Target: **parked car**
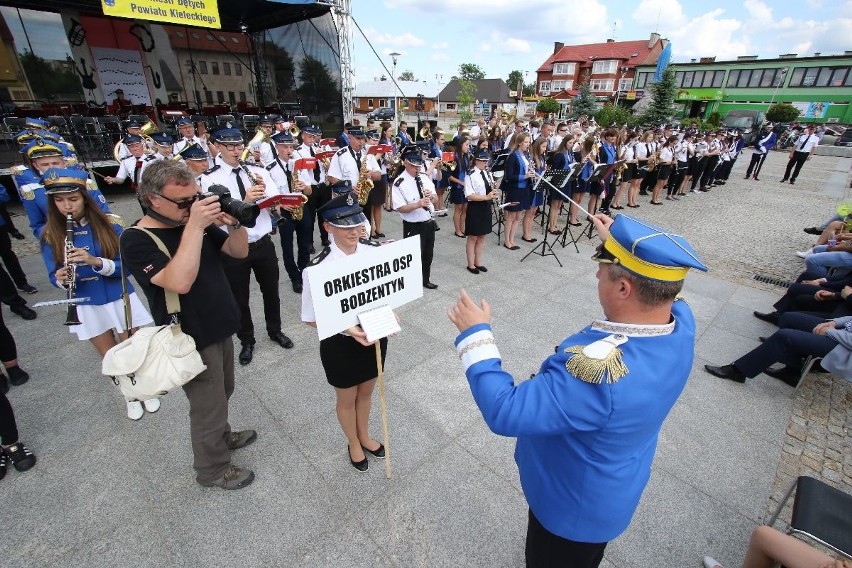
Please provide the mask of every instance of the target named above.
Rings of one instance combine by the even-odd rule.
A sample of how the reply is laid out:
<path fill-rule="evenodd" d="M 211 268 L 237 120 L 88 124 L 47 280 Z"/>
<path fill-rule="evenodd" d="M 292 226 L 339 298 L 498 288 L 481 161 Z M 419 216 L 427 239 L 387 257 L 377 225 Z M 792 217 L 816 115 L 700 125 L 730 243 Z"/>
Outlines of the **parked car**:
<path fill-rule="evenodd" d="M 367 119 L 384 120 L 394 120 L 395 116 L 395 112 L 393 108 L 387 107 L 381 107 L 367 114 Z"/>
<path fill-rule="evenodd" d="M 845 130 L 841 135 L 837 137 L 834 143 L 835 146 L 845 146 L 847 147 L 852 146 L 852 127 Z"/>
<path fill-rule="evenodd" d="M 825 125 L 825 130 L 822 138 L 820 142 L 821 145 L 833 145 L 839 137 L 841 137 L 845 130 L 848 130 L 841 126 L 834 124 Z"/>

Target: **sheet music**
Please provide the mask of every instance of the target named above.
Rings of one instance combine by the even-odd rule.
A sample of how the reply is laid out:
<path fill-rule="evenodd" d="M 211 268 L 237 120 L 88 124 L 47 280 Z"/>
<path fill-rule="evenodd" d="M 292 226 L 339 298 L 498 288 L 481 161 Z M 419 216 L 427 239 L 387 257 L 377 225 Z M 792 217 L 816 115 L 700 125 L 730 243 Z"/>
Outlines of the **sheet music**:
<path fill-rule="evenodd" d="M 367 337 L 368 341 L 372 342 L 398 332 L 402 331 L 390 306 L 382 306 L 358 314 L 359 322 Z"/>

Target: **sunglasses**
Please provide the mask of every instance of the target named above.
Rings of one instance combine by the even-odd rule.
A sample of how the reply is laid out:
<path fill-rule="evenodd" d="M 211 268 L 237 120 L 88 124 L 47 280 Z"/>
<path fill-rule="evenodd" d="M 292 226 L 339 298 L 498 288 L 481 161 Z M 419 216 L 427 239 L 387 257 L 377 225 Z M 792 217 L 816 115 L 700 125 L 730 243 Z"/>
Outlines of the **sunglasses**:
<path fill-rule="evenodd" d="M 191 197 L 186 199 L 180 200 L 175 200 L 170 198 L 166 196 L 161 193 L 154 193 L 157 195 L 176 205 L 180 209 L 186 209 L 190 208 L 195 201 L 201 198 L 201 194 L 197 193 Z"/>

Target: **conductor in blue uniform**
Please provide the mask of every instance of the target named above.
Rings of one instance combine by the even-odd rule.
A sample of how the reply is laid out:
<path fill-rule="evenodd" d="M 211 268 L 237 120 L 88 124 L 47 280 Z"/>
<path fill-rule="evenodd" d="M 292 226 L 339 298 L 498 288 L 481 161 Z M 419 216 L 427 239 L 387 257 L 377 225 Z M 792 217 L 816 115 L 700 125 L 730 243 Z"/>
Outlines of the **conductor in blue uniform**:
<path fill-rule="evenodd" d="M 599 213 L 593 220 L 603 242 L 593 258 L 598 262 L 598 293 L 604 316 L 563 341 L 532 378 L 515 385 L 512 375 L 502 369 L 500 354 L 490 324 L 490 305 L 484 299 L 478 305 L 463 290 L 459 301 L 448 313 L 460 332 L 455 343 L 474 398 L 489 428 L 498 435 L 517 438 L 515 457 L 529 512 L 526 553 L 527 567 L 599 567 L 607 543 L 627 529 L 649 479 L 660 428 L 686 384 L 694 357 L 695 320 L 688 305 L 677 298 L 689 268 L 707 269 L 684 238 L 622 214 L 614 220 Z"/>

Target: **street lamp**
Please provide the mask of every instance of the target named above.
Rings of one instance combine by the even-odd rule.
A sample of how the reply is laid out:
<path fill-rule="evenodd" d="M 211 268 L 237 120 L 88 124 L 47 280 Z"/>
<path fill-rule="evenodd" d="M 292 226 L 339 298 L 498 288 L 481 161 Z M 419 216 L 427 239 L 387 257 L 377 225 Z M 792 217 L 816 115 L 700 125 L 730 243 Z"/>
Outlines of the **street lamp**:
<path fill-rule="evenodd" d="M 395 52 L 389 54 L 392 58 L 393 63 L 392 80 L 394 85 L 393 89 L 394 115 L 395 117 L 398 110 L 396 88 L 396 67 L 398 58 L 402 54 Z"/>
<path fill-rule="evenodd" d="M 435 76 L 438 83 L 437 102 L 436 118 L 440 119 L 440 95 L 441 87 L 443 76 L 442 74 L 436 74 Z"/>
<path fill-rule="evenodd" d="M 773 104 L 778 90 L 783 83 L 789 68 L 785 68 L 781 69 L 780 75 L 779 79 L 769 103 L 769 108 L 771 108 Z"/>

